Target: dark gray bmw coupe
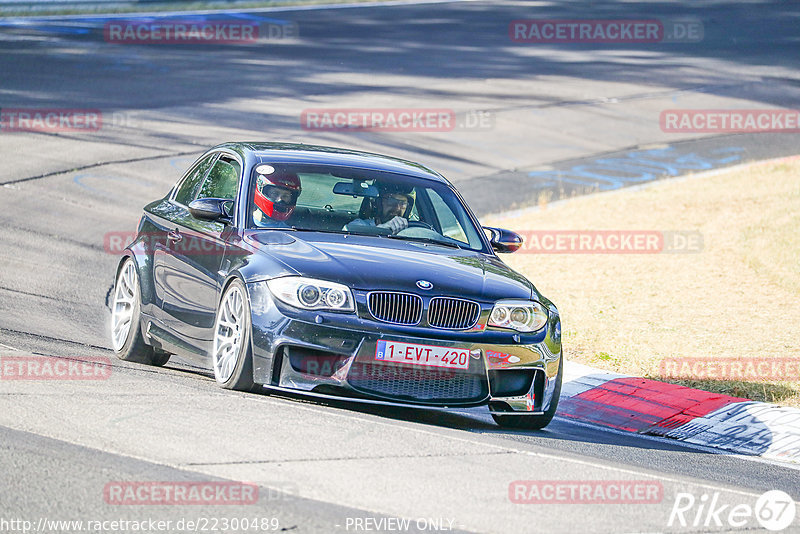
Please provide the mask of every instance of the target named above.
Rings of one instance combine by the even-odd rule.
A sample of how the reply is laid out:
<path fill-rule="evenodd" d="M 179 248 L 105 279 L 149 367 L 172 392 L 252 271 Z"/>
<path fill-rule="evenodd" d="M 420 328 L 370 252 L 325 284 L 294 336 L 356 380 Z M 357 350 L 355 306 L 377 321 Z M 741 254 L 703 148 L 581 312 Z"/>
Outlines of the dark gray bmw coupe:
<path fill-rule="evenodd" d="M 515 232 L 481 226 L 452 185 L 441 175 L 418 164 L 381 155 L 327 147 L 269 143 L 227 143 L 203 153 L 165 197 L 146 205 L 135 238 L 118 264 L 112 302 L 111 335 L 113 347 L 120 359 L 163 366 L 173 353 L 210 369 L 223 389 L 290 391 L 380 404 L 455 407 L 486 405 L 499 425 L 517 428 L 543 428 L 553 418 L 560 394 L 563 364 L 559 312 L 527 279 L 504 264 L 496 253 L 517 251 L 523 241 Z"/>

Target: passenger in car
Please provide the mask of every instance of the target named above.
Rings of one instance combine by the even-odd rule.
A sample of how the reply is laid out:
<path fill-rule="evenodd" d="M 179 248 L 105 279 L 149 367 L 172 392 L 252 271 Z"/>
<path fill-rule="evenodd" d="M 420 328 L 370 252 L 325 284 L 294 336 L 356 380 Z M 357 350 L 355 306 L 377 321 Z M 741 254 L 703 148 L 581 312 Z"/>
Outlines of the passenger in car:
<path fill-rule="evenodd" d="M 299 177 L 293 173 L 276 173 L 272 167 L 264 165 L 255 170 L 272 171 L 268 174 L 258 173 L 256 179 L 256 187 L 254 195 L 254 201 L 256 205 L 253 215 L 255 225 L 260 227 L 285 228 L 289 227 L 285 221 L 291 216 L 295 209 L 298 197 L 301 191 L 301 185 Z"/>
<path fill-rule="evenodd" d="M 376 226 L 389 229 L 394 235 L 408 227 L 408 217 L 411 213 L 416 196 L 413 187 L 400 184 L 376 183 L 379 193 L 378 198 L 365 198 L 359 213 L 359 218 L 352 221 L 344 226 L 343 230 L 348 231 L 354 230 L 359 226 Z"/>

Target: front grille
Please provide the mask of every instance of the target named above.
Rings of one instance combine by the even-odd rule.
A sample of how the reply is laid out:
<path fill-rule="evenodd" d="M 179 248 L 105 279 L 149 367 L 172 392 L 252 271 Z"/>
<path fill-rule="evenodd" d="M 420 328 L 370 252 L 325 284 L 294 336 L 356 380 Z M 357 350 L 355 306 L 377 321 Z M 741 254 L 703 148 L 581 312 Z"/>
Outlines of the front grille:
<path fill-rule="evenodd" d="M 366 363 L 354 363 L 348 375 L 348 383 L 354 388 L 365 393 L 401 400 L 424 402 L 439 402 L 462 403 L 479 402 L 488 396 L 488 386 L 485 377 L 456 370 L 415 368 Z"/>
<path fill-rule="evenodd" d="M 389 292 L 374 292 L 369 294 L 368 299 L 368 308 L 373 317 L 381 321 L 398 324 L 409 325 L 414 325 L 419 323 L 422 315 L 422 300 L 419 296 L 407 293 Z"/>
<path fill-rule="evenodd" d="M 467 329 L 473 327 L 477 321 L 480 313 L 480 307 L 477 303 L 470 301 L 456 298 L 444 297 L 434 297 L 430 302 L 428 310 L 428 322 L 430 326 L 449 329 Z"/>

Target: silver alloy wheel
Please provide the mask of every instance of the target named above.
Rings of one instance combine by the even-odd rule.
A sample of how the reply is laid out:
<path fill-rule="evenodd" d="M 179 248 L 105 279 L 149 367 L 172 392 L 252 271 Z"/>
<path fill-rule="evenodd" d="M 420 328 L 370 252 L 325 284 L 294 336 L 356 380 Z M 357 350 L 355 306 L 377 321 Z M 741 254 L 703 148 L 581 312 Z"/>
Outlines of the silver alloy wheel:
<path fill-rule="evenodd" d="M 226 293 L 218 312 L 214 331 L 213 356 L 213 365 L 216 380 L 221 383 L 226 383 L 232 376 L 240 354 L 245 323 L 243 294 L 239 286 L 233 285 Z"/>
<path fill-rule="evenodd" d="M 132 325 L 134 306 L 138 297 L 138 281 L 135 268 L 133 262 L 128 260 L 120 271 L 116 282 L 114 300 L 112 306 L 112 344 L 115 351 L 120 351 L 124 347 L 130 333 Z"/>

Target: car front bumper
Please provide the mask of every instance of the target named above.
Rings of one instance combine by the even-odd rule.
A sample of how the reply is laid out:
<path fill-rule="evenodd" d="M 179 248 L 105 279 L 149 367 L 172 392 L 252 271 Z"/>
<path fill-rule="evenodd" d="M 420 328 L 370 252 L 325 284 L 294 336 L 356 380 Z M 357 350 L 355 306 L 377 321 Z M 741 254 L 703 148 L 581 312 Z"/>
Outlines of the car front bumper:
<path fill-rule="evenodd" d="M 264 283 L 251 283 L 247 285 L 251 305 L 254 382 L 278 388 L 392 405 L 442 407 L 459 407 L 487 405 L 493 413 L 527 413 L 533 415 L 545 412 L 553 400 L 561 360 L 560 321 L 557 309 L 548 303 L 550 317 L 547 326 L 534 335 L 522 336 L 507 332 L 464 332 L 398 326 L 365 319 L 354 315 L 294 310 L 276 302 Z M 378 340 L 467 349 L 470 355 L 467 369 L 445 369 L 380 361 L 375 358 Z"/>

